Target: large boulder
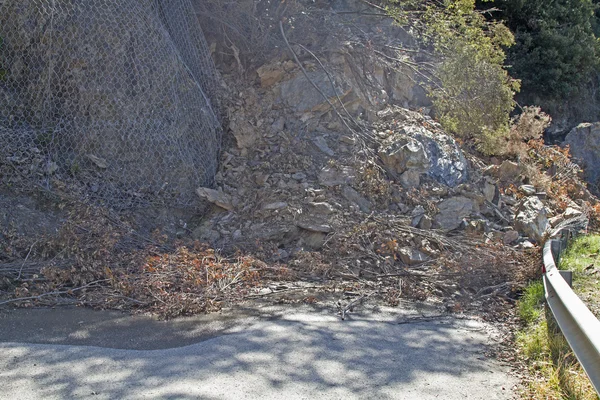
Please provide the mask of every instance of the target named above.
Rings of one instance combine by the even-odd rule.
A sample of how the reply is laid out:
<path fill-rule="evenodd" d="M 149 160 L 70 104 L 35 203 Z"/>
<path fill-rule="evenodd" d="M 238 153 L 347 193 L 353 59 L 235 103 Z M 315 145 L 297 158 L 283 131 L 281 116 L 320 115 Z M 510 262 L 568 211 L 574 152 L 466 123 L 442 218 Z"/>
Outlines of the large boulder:
<path fill-rule="evenodd" d="M 546 208 L 539 198 L 535 196 L 531 196 L 524 199 L 519 205 L 515 219 L 514 225 L 516 229 L 535 241 L 540 242 L 546 232 L 550 227 L 550 223 L 547 217 L 548 212 Z"/>
<path fill-rule="evenodd" d="M 381 150 L 379 154 L 386 167 L 398 175 L 402 174 L 408 170 L 415 170 L 424 173 L 430 168 L 430 160 L 422 143 L 410 137 L 399 137 Z"/>
<path fill-rule="evenodd" d="M 600 177 L 600 122 L 594 123 L 583 123 L 572 129 L 566 137 L 565 144 L 569 145 L 571 153 L 574 159 L 584 170 L 584 176 L 587 181 L 592 184 L 597 184 Z"/>
<path fill-rule="evenodd" d="M 415 170 L 421 173 L 425 173 L 440 183 L 453 187 L 468 180 L 467 162 L 460 148 L 453 138 L 440 132 L 433 132 L 421 126 L 415 125 L 407 125 L 386 141 L 380 152 L 380 156 L 385 165 L 399 176 L 409 170 Z"/>

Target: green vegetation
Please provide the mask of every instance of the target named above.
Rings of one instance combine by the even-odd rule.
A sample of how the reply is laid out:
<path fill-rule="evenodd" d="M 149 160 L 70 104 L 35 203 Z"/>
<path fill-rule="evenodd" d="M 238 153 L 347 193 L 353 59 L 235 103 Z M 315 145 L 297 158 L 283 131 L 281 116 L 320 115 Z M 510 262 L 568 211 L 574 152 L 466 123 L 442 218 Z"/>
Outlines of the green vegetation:
<path fill-rule="evenodd" d="M 526 289 L 518 304 L 519 316 L 525 323 L 530 324 L 538 320 L 542 314 L 542 307 L 544 300 L 544 286 L 541 281 L 537 281 L 530 284 Z"/>
<path fill-rule="evenodd" d="M 595 17 L 595 7 L 591 0 L 495 0 L 493 5 L 501 10 L 501 18 L 515 35 L 516 43 L 508 52 L 509 57 L 510 71 L 513 76 L 522 80 L 524 91 L 532 92 L 539 96 L 555 97 L 576 95 L 580 88 L 590 81 L 593 73 L 598 67 L 599 46 L 593 28 L 598 23 Z"/>
<path fill-rule="evenodd" d="M 522 355 L 528 363 L 532 373 L 537 378 L 528 383 L 526 396 L 532 398 L 559 399 L 599 399 L 585 373 L 579 365 L 568 344 L 561 333 L 556 328 L 550 312 L 544 312 L 544 289 L 541 281 L 535 281 L 528 286 L 518 303 L 519 315 L 524 324 L 524 328 L 517 334 L 517 343 Z M 585 300 L 581 290 L 593 292 L 588 300 L 597 300 L 600 288 L 597 277 L 589 279 L 590 266 L 600 261 L 600 235 L 581 236 L 573 241 L 563 255 L 560 262 L 561 268 L 567 268 L 574 271 L 574 289 Z"/>
<path fill-rule="evenodd" d="M 420 1 L 407 2 L 391 1 L 387 11 L 401 24 L 414 25 L 415 30 L 419 32 L 424 43 L 431 47 L 437 59 L 442 60 L 433 71 L 429 71 L 433 77 L 428 80 L 429 93 L 441 122 L 445 129 L 466 139 L 472 139 L 484 154 L 495 154 L 503 150 L 505 139 L 509 132 L 509 116 L 515 105 L 513 98 L 515 93 L 519 88 L 519 82 L 510 77 L 504 67 L 505 55 L 504 48 L 510 46 L 514 41 L 513 35 L 503 23 L 488 20 L 475 9 L 475 0 L 447 0 L 443 2 L 431 1 Z M 411 21 L 412 15 L 420 16 Z"/>
<path fill-rule="evenodd" d="M 576 238 L 570 243 L 569 247 L 562 256 L 560 262 L 560 268 L 573 271 L 573 289 L 588 306 L 593 313 L 600 318 L 600 235 L 588 235 Z"/>

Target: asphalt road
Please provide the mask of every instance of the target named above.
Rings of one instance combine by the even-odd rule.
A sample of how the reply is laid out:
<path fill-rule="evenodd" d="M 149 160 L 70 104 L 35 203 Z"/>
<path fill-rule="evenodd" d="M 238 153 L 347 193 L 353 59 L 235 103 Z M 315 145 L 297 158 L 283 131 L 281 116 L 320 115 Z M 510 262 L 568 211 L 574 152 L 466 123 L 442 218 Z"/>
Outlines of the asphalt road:
<path fill-rule="evenodd" d="M 258 313 L 246 312 L 216 316 L 204 316 L 161 323 L 146 317 L 130 317 L 123 314 L 75 309 L 14 311 L 0 314 L 0 399 L 352 399 L 514 399 L 516 380 L 502 364 L 484 355 L 493 341 L 493 328 L 479 321 L 439 318 L 407 323 L 407 314 L 392 312 L 370 313 L 364 316 L 354 315 L 351 320 L 342 321 L 329 310 L 279 308 Z"/>

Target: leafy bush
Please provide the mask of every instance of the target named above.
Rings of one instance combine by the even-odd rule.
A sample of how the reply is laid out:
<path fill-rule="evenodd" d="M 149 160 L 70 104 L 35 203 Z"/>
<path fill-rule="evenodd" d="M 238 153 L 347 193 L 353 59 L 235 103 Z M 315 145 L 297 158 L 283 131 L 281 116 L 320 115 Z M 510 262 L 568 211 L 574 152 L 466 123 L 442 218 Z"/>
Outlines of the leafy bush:
<path fill-rule="evenodd" d="M 512 33 L 500 22 L 487 21 L 485 17 L 475 9 L 475 0 L 448 0 L 444 2 L 417 2 L 422 16 L 415 24 L 419 26 L 424 42 L 434 50 L 435 58 L 439 61 L 429 85 L 429 93 L 441 122 L 445 129 L 467 139 L 474 139 L 479 149 L 486 154 L 496 154 L 509 132 L 510 113 L 515 106 L 514 95 L 519 89 L 519 82 L 510 77 L 504 67 L 505 53 L 503 48 L 511 45 L 514 41 Z M 410 23 L 410 10 L 396 2 L 391 2 L 396 6 L 388 8 L 399 23 Z"/>
<path fill-rule="evenodd" d="M 539 96 L 554 97 L 576 95 L 580 87 L 590 80 L 592 73 L 598 68 L 598 41 L 593 32 L 594 6 L 591 0 L 558 0 L 550 2 L 546 0 L 495 0 L 494 5 L 502 10 L 502 17 L 510 29 L 515 33 L 516 43 L 509 51 L 510 73 L 523 81 L 523 89 Z"/>

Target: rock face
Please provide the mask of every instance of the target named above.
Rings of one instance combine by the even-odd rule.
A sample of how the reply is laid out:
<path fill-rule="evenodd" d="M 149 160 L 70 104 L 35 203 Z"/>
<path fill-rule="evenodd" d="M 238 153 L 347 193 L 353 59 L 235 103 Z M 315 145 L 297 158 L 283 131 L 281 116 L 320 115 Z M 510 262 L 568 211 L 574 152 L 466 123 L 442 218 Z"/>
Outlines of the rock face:
<path fill-rule="evenodd" d="M 600 177 L 600 122 L 594 123 L 584 123 L 579 125 L 569 132 L 565 140 L 565 144 L 569 145 L 571 153 L 574 159 L 584 170 L 584 176 L 587 181 L 592 184 L 597 184 Z"/>
<path fill-rule="evenodd" d="M 425 173 L 440 183 L 453 187 L 467 180 L 467 162 L 462 152 L 455 141 L 450 136 L 438 133 L 434 133 L 420 126 L 409 125 L 404 127 L 395 135 L 389 139 L 387 145 L 383 147 L 379 154 L 387 168 L 398 175 L 402 175 L 409 171 L 414 171 L 410 179 L 403 179 L 405 186 L 413 186 L 419 182 L 414 178 L 415 173 Z"/>
<path fill-rule="evenodd" d="M 95 197 L 102 197 L 114 204 L 123 201 L 139 202 L 144 196 L 154 199 L 159 196 L 172 202 L 186 203 L 195 200 L 194 190 L 197 184 L 210 185 L 216 172 L 221 133 L 221 127 L 217 117 L 215 92 L 219 84 L 218 74 L 211 60 L 209 50 L 189 2 L 179 0 L 142 2 L 125 0 L 121 2 L 62 2 L 59 7 L 50 7 L 47 1 L 11 0 L 0 2 L 0 54 L 2 74 L 0 85 L 0 158 L 31 148 L 35 141 L 43 138 L 40 149 L 51 158 L 52 169 L 45 171 L 64 180 L 73 166 L 81 172 L 82 188 L 90 188 Z M 96 184 L 86 173 L 96 175 L 97 168 L 102 168 L 102 177 Z"/>
<path fill-rule="evenodd" d="M 547 217 L 547 212 L 546 208 L 539 198 L 534 195 L 523 200 L 518 209 L 515 219 L 515 228 L 537 242 L 540 242 L 544 234 L 550 227 L 550 223 Z"/>
<path fill-rule="evenodd" d="M 452 230 L 458 228 L 462 222 L 464 218 L 470 216 L 473 212 L 477 211 L 477 204 L 471 199 L 460 196 L 449 198 L 441 202 L 438 206 L 439 212 L 434 219 L 434 227 L 435 227 L 445 230 Z"/>

